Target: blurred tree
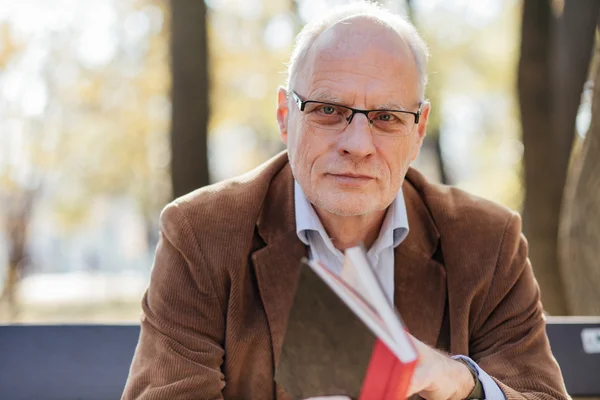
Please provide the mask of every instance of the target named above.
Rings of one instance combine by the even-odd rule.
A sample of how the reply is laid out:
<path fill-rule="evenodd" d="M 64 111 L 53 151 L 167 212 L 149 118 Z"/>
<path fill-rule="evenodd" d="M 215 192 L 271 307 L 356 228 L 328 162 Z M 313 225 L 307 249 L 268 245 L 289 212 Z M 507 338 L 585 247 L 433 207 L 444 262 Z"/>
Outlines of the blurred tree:
<path fill-rule="evenodd" d="M 440 183 L 445 184 L 453 184 L 446 167 L 440 138 L 441 130 L 441 111 L 439 106 L 441 105 L 440 96 L 442 80 L 438 78 L 440 76 L 436 74 L 430 77 L 427 88 L 428 100 L 432 106 L 428 122 L 427 135 L 423 145 L 431 148 L 436 155 L 439 179 Z M 414 0 L 405 0 L 406 11 L 408 19 L 419 29 L 418 24 L 415 20 L 414 15 Z M 432 60 L 432 64 L 435 66 L 435 60 Z"/>
<path fill-rule="evenodd" d="M 11 304 L 11 314 L 15 315 L 15 296 L 17 284 L 25 266 L 33 268 L 28 271 L 51 270 L 53 260 L 34 259 L 26 264 L 32 254 L 28 246 L 28 228 L 33 215 L 42 214 L 52 225 L 47 234 L 57 243 L 66 244 L 76 236 L 89 234 L 90 213 L 95 203 L 109 203 L 126 199 L 145 220 L 147 237 L 131 238 L 142 246 L 152 247 L 156 242 L 158 213 L 170 196 L 167 167 L 168 162 L 169 80 L 167 62 L 167 36 L 163 21 L 164 7 L 160 1 L 145 0 L 132 2 L 99 3 L 104 12 L 114 13 L 116 24 L 105 28 L 104 36 L 113 41 L 114 49 L 106 59 L 89 61 L 81 55 L 80 33 L 88 28 L 81 22 L 82 10 L 74 11 L 78 15 L 59 29 L 29 33 L 20 37 L 21 42 L 15 43 L 9 33 L 16 30 L 0 27 L 0 89 L 13 85 L 17 94 L 12 97 L 0 97 L 0 138 L 3 142 L 0 151 L 0 229 L 6 236 L 8 260 L 6 274 L 0 270 L 5 280 L 0 298 Z M 34 116 L 23 107 L 29 100 L 26 96 L 31 80 L 43 88 L 44 105 Z M 57 266 L 62 269 L 71 268 L 71 264 Z M 106 253 L 120 251 L 106 248 Z"/>
<path fill-rule="evenodd" d="M 173 196 L 178 197 L 209 183 L 207 144 L 207 137 L 209 106 L 209 87 L 206 9 L 204 1 L 194 0 L 171 0 L 171 58 L 172 80 L 172 117 L 171 140 L 171 169 Z"/>
<path fill-rule="evenodd" d="M 135 2 L 123 2 L 113 8 L 120 26 L 131 26 L 139 22 L 140 32 L 132 39 L 122 30 L 113 32 L 119 45 L 113 57 L 104 64 L 87 66 L 77 55 L 76 42 L 58 36 L 49 42 L 60 50 L 55 62 L 45 64 L 49 72 L 48 83 L 61 81 L 57 76 L 60 72 L 53 64 L 70 66 L 78 78 L 67 85 L 57 84 L 49 106 L 57 114 L 59 138 L 55 146 L 53 165 L 49 170 L 64 176 L 74 190 L 56 193 L 50 200 L 56 203 L 57 223 L 68 232 L 78 229 L 88 219 L 92 201 L 103 198 L 131 198 L 143 216 L 146 227 L 148 247 L 153 247 L 157 239 L 157 214 L 170 197 L 168 169 L 168 141 L 169 107 L 168 92 L 170 83 L 167 59 L 169 25 L 163 21 L 169 10 L 160 1 L 144 0 Z M 53 120 L 48 112 L 46 118 Z"/>
<path fill-rule="evenodd" d="M 6 306 L 8 320 L 13 320 L 18 315 L 17 289 L 19 280 L 22 275 L 27 257 L 27 249 L 26 245 L 28 229 L 30 224 L 32 209 L 40 185 L 36 169 L 30 166 L 31 154 L 39 150 L 36 145 L 36 141 L 30 141 L 19 158 L 18 156 L 11 162 L 0 163 L 0 204 L 2 204 L 0 219 L 1 224 L 0 230 L 5 232 L 7 239 L 7 247 L 8 257 L 4 279 L 0 287 L 0 310 Z M 19 56 L 25 47 L 25 43 L 18 43 L 12 35 L 8 24 L 4 23 L 0 27 L 0 46 L 3 50 L 0 54 L 0 69 L 6 67 L 11 61 Z M 22 173 L 29 170 L 29 174 Z"/>
<path fill-rule="evenodd" d="M 306 2 L 302 0 L 297 1 L 263 0 L 258 8 L 253 2 L 209 2 L 208 36 L 210 49 L 216 49 L 210 53 L 210 87 L 209 156 L 211 181 L 221 180 L 247 171 L 283 149 L 283 143 L 279 138 L 275 115 L 275 104 L 278 87 L 284 84 L 286 76 L 286 65 L 295 35 L 304 22 L 302 9 L 306 9 Z"/>
<path fill-rule="evenodd" d="M 3 203 L 5 204 L 7 213 L 5 216 L 5 228 L 8 235 L 8 267 L 2 291 L 0 294 L 0 306 L 5 305 L 7 309 L 7 316 L 9 320 L 13 320 L 17 317 L 19 310 L 17 299 L 17 287 L 27 261 L 27 236 L 32 214 L 32 207 L 35 201 L 37 192 L 36 188 L 22 188 L 17 192 L 13 192 Z"/>
<path fill-rule="evenodd" d="M 598 63 L 600 59 L 600 46 L 597 45 L 593 88 L 592 111 L 592 119 L 590 128 L 585 137 L 582 148 L 575 155 L 568 177 L 560 229 L 560 258 L 568 309 L 571 313 L 579 315 L 600 315 L 600 270 L 599 263 L 600 253 L 598 244 L 600 243 L 600 84 L 600 67 Z"/>
<path fill-rule="evenodd" d="M 565 1 L 563 11 L 556 16 L 552 12 L 550 0 L 528 0 L 523 2 L 521 57 L 519 63 L 518 82 L 524 149 L 524 163 L 526 195 L 523 213 L 524 221 L 524 231 L 530 242 L 530 255 L 541 290 L 546 311 L 552 314 L 564 315 L 572 312 L 565 294 L 565 280 L 573 278 L 561 274 L 558 261 L 558 234 L 561 206 L 575 130 L 574 124 L 581 94 L 590 62 L 596 24 L 600 3 L 596 0 Z M 570 269 L 579 267 L 570 264 Z"/>

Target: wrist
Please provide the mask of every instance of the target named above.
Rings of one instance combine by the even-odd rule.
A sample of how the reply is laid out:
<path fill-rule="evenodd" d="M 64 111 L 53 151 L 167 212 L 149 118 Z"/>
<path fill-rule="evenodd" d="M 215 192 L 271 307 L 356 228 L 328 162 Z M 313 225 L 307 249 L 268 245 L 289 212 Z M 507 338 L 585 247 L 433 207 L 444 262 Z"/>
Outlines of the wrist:
<path fill-rule="evenodd" d="M 476 381 L 471 370 L 467 365 L 466 362 L 459 359 L 455 360 L 453 358 L 453 362 L 455 370 L 455 381 L 457 384 L 457 388 L 455 398 L 457 400 L 464 400 L 471 394 L 475 387 Z"/>

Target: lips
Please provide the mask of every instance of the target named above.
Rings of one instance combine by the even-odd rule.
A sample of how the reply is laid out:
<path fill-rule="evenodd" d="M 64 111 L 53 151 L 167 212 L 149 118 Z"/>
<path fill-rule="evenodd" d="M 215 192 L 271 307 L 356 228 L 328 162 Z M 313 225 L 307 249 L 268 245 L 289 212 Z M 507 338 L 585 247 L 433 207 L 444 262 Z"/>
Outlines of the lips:
<path fill-rule="evenodd" d="M 332 172 L 328 173 L 336 177 L 348 178 L 359 179 L 375 179 L 374 177 L 367 175 L 358 174 L 354 173 L 344 173 L 346 172 L 340 173 L 330 173 Z"/>
<path fill-rule="evenodd" d="M 369 185 L 375 181 L 375 178 L 371 176 L 352 173 L 330 173 L 327 175 L 331 180 L 335 186 L 342 187 L 357 189 L 363 190 L 367 185 Z"/>

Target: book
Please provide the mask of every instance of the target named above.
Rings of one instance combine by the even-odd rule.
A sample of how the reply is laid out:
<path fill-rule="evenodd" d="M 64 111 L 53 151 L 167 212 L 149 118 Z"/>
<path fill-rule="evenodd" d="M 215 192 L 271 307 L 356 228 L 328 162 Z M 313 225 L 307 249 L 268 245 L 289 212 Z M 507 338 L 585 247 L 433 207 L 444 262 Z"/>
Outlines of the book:
<path fill-rule="evenodd" d="M 360 400 L 391 400 L 404 399 L 418 359 L 416 350 L 392 301 L 386 297 L 383 289 L 367 259 L 365 250 L 361 245 L 346 250 L 343 275 L 338 276 L 321 263 L 314 261 L 302 260 L 299 278 L 274 378 L 293 399 L 305 399 L 309 397 L 343 395 Z M 344 280 L 343 276 L 354 278 Z"/>

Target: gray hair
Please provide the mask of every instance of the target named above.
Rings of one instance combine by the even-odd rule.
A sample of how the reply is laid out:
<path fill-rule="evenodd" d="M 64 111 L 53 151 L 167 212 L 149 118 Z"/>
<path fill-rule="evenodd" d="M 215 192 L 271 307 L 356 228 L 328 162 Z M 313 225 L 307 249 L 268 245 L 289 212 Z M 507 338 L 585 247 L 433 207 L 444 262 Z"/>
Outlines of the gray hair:
<path fill-rule="evenodd" d="M 382 8 L 378 5 L 365 0 L 359 0 L 346 5 L 334 8 L 326 14 L 306 24 L 298 35 L 288 66 L 288 76 L 286 84 L 289 91 L 294 83 L 298 72 L 299 66 L 305 58 L 311 46 L 321 33 L 338 23 L 354 17 L 366 17 L 390 28 L 405 40 L 415 59 L 419 78 L 419 93 L 423 100 L 428 77 L 426 69 L 429 56 L 427 45 L 418 33 L 414 25 L 402 16 Z"/>

